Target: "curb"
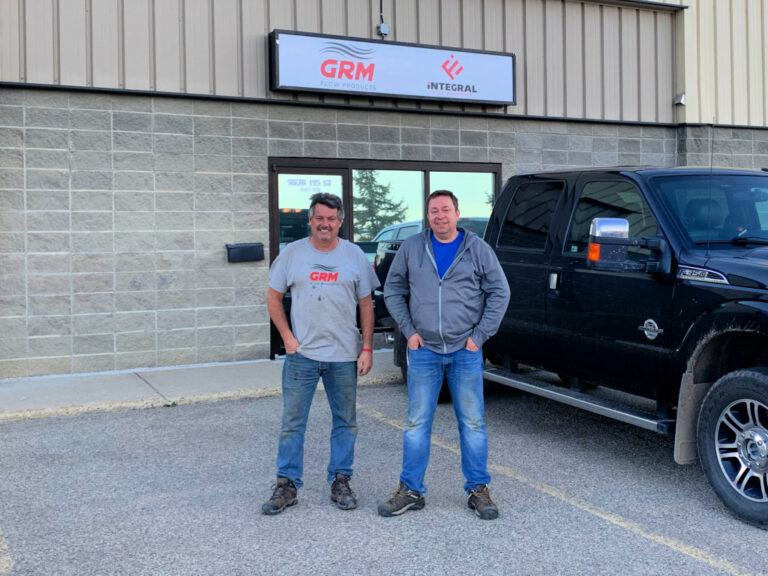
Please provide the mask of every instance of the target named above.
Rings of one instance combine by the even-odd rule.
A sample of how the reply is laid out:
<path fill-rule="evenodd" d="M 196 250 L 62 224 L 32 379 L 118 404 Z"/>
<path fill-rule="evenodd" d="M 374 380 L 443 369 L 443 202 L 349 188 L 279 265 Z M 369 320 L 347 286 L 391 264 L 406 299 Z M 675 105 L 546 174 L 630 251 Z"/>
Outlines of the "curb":
<path fill-rule="evenodd" d="M 240 389 L 223 392 L 166 398 L 161 396 L 139 400 L 108 402 L 98 402 L 76 405 L 33 409 L 9 412 L 0 412 L 0 423 L 37 419 L 131 410 L 140 410 L 158 408 L 167 408 L 184 405 L 211 403 L 244 399 L 254 399 L 281 396 L 281 389 L 278 385 L 254 389 Z M 393 372 L 374 376 L 373 378 L 367 377 L 358 382 L 358 388 L 389 385 L 402 382 L 401 374 Z M 317 388 L 323 388 L 321 382 Z"/>

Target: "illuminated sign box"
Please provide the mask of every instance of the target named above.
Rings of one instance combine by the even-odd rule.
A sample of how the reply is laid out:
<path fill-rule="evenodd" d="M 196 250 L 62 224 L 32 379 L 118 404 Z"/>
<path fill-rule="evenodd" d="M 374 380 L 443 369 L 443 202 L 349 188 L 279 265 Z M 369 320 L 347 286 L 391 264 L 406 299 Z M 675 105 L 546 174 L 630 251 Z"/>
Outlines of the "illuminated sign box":
<path fill-rule="evenodd" d="M 499 105 L 515 105 L 515 58 L 513 54 L 440 47 L 276 30 L 270 34 L 271 65 L 271 90 L 323 92 L 416 99 L 441 100 Z"/>

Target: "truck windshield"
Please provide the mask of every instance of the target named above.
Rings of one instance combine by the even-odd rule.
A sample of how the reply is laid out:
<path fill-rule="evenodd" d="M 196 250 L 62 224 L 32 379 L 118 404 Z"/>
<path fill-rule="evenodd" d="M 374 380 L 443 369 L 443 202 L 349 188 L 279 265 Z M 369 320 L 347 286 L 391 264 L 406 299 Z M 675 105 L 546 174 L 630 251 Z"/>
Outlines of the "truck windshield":
<path fill-rule="evenodd" d="M 768 243 L 768 176 L 755 175 L 715 174 L 694 175 L 682 174 L 654 178 L 653 182 L 661 192 L 662 199 L 676 216 L 692 242 L 699 246 L 716 243 L 723 244 L 743 245 Z"/>

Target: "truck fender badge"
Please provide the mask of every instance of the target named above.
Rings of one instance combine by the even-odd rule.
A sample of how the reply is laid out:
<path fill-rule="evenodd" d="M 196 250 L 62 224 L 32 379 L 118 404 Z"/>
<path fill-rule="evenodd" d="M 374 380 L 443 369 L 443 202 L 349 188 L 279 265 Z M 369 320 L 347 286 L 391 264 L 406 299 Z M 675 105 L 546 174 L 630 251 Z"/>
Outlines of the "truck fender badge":
<path fill-rule="evenodd" d="M 729 284 L 727 278 L 722 274 L 716 271 L 698 268 L 681 266 L 678 271 L 677 278 L 681 280 L 695 281 L 719 284 Z"/>
<path fill-rule="evenodd" d="M 647 319 L 638 329 L 644 332 L 645 336 L 650 340 L 655 340 L 658 336 L 664 332 L 664 330 L 659 328 L 656 322 L 652 319 Z"/>

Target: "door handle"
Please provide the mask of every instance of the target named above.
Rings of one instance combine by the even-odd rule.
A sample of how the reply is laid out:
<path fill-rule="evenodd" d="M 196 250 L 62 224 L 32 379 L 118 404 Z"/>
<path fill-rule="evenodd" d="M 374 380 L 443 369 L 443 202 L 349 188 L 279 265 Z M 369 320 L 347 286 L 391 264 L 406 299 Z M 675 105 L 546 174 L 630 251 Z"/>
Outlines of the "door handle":
<path fill-rule="evenodd" d="M 548 282 L 548 287 L 550 291 L 555 291 L 559 290 L 560 278 L 560 274 L 556 272 L 550 272 Z"/>

